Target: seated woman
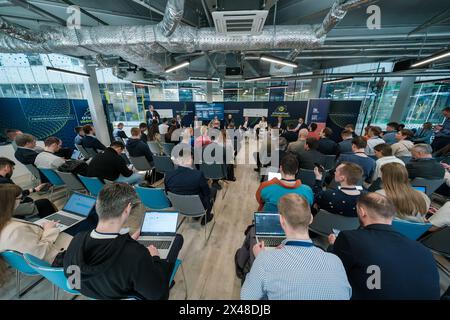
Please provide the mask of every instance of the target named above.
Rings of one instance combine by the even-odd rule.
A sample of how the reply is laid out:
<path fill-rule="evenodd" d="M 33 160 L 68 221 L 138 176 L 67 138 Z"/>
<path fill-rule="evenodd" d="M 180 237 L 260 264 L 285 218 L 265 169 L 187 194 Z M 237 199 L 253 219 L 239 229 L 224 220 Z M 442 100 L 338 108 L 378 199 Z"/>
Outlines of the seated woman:
<path fill-rule="evenodd" d="M 398 219 L 406 220 L 414 222 L 426 222 L 425 216 L 427 213 L 431 203 L 431 201 L 428 196 L 424 193 L 414 189 L 410 184 L 408 177 L 408 173 L 405 167 L 398 163 L 387 163 L 381 167 L 381 177 L 383 188 L 375 192 L 377 192 L 385 196 L 392 201 L 397 210 L 396 217 Z"/>
<path fill-rule="evenodd" d="M 0 252 L 8 250 L 14 250 L 23 253 L 28 253 L 48 262 L 48 263 L 53 264 L 57 255 L 61 252 L 66 250 L 72 240 L 72 236 L 59 230 L 56 222 L 47 222 L 41 226 L 21 220 L 13 218 L 13 212 L 20 202 L 22 191 L 20 187 L 10 184 L 0 185 Z"/>
<path fill-rule="evenodd" d="M 334 179 L 341 186 L 335 189 L 333 188 L 322 191 L 322 174 L 317 167 L 314 170 L 316 178 L 316 182 L 313 188 L 315 198 L 313 208 L 317 210 L 317 212 L 322 209 L 332 213 L 350 217 L 357 217 L 356 204 L 359 198 L 364 191 L 359 190 L 356 186 L 357 186 L 358 181 L 362 181 L 363 170 L 358 164 L 347 162 L 343 162 L 337 166 Z"/>

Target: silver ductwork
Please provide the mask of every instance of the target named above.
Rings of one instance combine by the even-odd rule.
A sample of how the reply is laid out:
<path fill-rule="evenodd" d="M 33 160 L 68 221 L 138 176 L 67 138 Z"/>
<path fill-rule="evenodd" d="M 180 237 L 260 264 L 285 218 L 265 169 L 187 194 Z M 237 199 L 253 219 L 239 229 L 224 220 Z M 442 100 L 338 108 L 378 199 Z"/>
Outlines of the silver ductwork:
<path fill-rule="evenodd" d="M 219 34 L 212 28 L 204 28 L 198 29 L 179 23 L 183 15 L 184 0 L 168 0 L 163 20 L 156 25 L 83 27 L 79 29 L 71 29 L 64 27 L 54 28 L 44 31 L 31 31 L 0 22 L 0 31 L 4 31 L 0 38 L 0 52 L 9 52 L 58 53 L 78 56 L 115 55 L 141 67 L 156 75 L 164 75 L 165 66 L 172 64 L 169 53 L 190 53 L 200 51 L 227 51 L 234 50 L 239 51 L 269 49 L 295 49 L 296 53 L 305 48 L 315 48 L 323 44 L 326 34 L 345 14 L 348 9 L 370 0 L 338 0 L 333 6 L 321 25 L 301 25 L 289 26 L 281 25 L 276 27 L 276 33 L 273 27 L 265 27 L 259 35 L 252 35 L 232 36 L 224 34 Z M 167 78 L 174 79 L 187 78 L 181 69 L 177 74 L 166 74 Z"/>

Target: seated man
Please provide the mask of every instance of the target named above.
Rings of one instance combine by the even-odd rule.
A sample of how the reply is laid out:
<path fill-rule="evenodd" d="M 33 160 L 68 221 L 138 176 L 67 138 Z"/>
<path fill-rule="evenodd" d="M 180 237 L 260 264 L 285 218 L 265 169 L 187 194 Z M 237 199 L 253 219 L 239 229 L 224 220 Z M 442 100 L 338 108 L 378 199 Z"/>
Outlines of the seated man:
<path fill-rule="evenodd" d="M 88 297 L 99 299 L 120 299 L 133 297 L 141 299 L 168 299 L 169 293 L 169 282 L 173 267 L 183 243 L 182 235 L 177 235 L 166 260 L 160 259 L 158 250 L 153 246 L 145 247 L 135 240 L 140 236 L 139 231 L 130 236 L 127 229 L 123 229 L 133 208 L 138 202 L 137 194 L 131 186 L 121 183 L 116 183 L 111 185 L 107 185 L 100 191 L 96 204 L 96 211 L 99 217 L 99 221 L 95 230 L 80 233 L 75 236 L 70 244 L 64 257 L 64 267 L 67 277 L 74 273 L 68 268 L 75 265 L 79 267 L 81 272 L 80 279 L 80 292 Z"/>
<path fill-rule="evenodd" d="M 17 149 L 17 145 L 15 141 L 16 137 L 23 134 L 23 132 L 17 129 L 7 129 L 5 130 L 6 138 L 7 138 L 6 141 L 7 144 L 12 144 L 13 147 L 16 152 Z"/>
<path fill-rule="evenodd" d="M 315 196 L 314 206 L 317 211 L 321 209 L 325 210 L 331 213 L 352 217 L 357 217 L 356 208 L 356 203 L 360 196 L 363 192 L 357 189 L 358 182 L 362 181 L 363 171 L 359 165 L 348 162 L 341 162 L 336 168 L 334 178 L 339 185 L 336 189 L 330 188 L 326 190 L 322 190 L 322 174 L 317 167 L 314 169 L 316 178 L 316 183 L 313 188 Z"/>
<path fill-rule="evenodd" d="M 57 211 L 53 203 L 46 199 L 33 200 L 33 199 L 29 197 L 30 193 L 39 192 L 47 186 L 46 182 L 35 187 L 24 190 L 22 188 L 22 195 L 20 203 L 18 207 L 14 211 L 14 217 L 24 217 L 32 215 L 38 214 L 40 218 L 45 217 Z M 0 157 L 0 184 L 15 184 L 11 179 L 12 175 L 13 175 L 15 163 L 11 160 L 4 157 Z"/>
<path fill-rule="evenodd" d="M 349 130 L 345 129 L 341 132 L 342 141 L 338 144 L 339 149 L 339 153 L 351 153 L 352 151 L 352 144 L 353 132 Z"/>
<path fill-rule="evenodd" d="M 145 143 L 147 143 L 149 141 L 146 132 L 148 129 L 148 127 L 146 123 L 144 122 L 139 124 L 140 134 L 140 139 Z"/>
<path fill-rule="evenodd" d="M 313 194 L 312 189 L 308 186 L 303 184 L 300 180 L 296 179 L 296 175 L 298 171 L 298 162 L 296 156 L 292 154 L 286 154 L 281 160 L 280 165 L 281 181 L 277 178 L 267 181 L 261 183 L 256 193 L 256 198 L 259 204 L 258 211 L 269 211 L 276 212 L 279 199 L 286 194 L 291 193 L 298 194 L 306 198 L 310 206 L 313 204 Z"/>
<path fill-rule="evenodd" d="M 34 165 L 35 160 L 38 154 L 36 147 L 36 138 L 29 134 L 20 134 L 14 139 L 17 145 L 17 149 L 14 155 L 16 159 L 20 162 L 25 165 L 30 165 L 28 164 Z"/>
<path fill-rule="evenodd" d="M 310 137 L 306 139 L 305 146 L 305 152 L 301 153 L 299 157 L 299 168 L 310 170 L 313 170 L 315 167 L 315 163 L 318 163 L 322 165 L 324 164 L 323 156 L 325 156 L 317 150 L 319 143 L 317 139 L 313 137 Z"/>
<path fill-rule="evenodd" d="M 367 145 L 365 149 L 367 155 L 374 155 L 374 147 L 377 145 L 386 142 L 380 137 L 382 133 L 382 129 L 376 126 L 371 126 L 368 131 L 368 136 Z"/>
<path fill-rule="evenodd" d="M 131 129 L 131 133 L 132 137 L 127 140 L 126 147 L 130 156 L 133 157 L 139 157 L 144 156 L 151 165 L 153 164 L 153 157 L 149 147 L 148 144 L 143 142 L 140 137 L 141 133 L 140 129 L 135 127 Z"/>
<path fill-rule="evenodd" d="M 37 168 L 53 169 L 56 170 L 65 163 L 64 159 L 55 155 L 55 154 L 61 148 L 62 142 L 59 138 L 53 137 L 48 137 L 44 142 L 45 147 L 43 152 L 39 153 L 36 158 L 34 163 Z"/>
<path fill-rule="evenodd" d="M 339 258 L 316 247 L 309 238 L 308 227 L 313 220 L 308 202 L 301 196 L 294 194 L 287 194 L 280 199 L 278 206 L 280 214 L 280 222 L 286 237 L 281 246 L 272 250 L 265 250 L 264 242 L 257 243 L 253 248 L 253 252 L 256 258 L 246 278 L 241 290 L 241 299 L 296 300 L 350 300 L 352 290 L 350 286 L 342 263 Z"/>
<path fill-rule="evenodd" d="M 74 139 L 74 144 L 75 146 L 80 145 L 82 145 L 82 139 L 83 139 L 85 135 L 83 129 L 83 127 L 79 126 L 78 126 L 74 128 L 76 135 Z"/>
<path fill-rule="evenodd" d="M 122 139 L 128 139 L 128 137 L 124 131 L 123 128 L 124 128 L 124 124 L 122 123 L 118 123 L 117 126 L 117 128 L 113 130 L 113 136 L 116 141 L 122 141 Z"/>
<path fill-rule="evenodd" d="M 111 143 L 110 147 L 106 148 L 104 152 L 96 155 L 89 164 L 87 171 L 87 176 L 92 177 L 97 177 L 101 179 L 106 179 L 111 181 L 127 183 L 131 185 L 138 184 L 144 179 L 144 176 L 129 169 L 125 160 L 121 155 L 125 148 L 124 144 L 118 140 Z"/>
<path fill-rule="evenodd" d="M 217 191 L 217 189 L 209 187 L 208 182 L 203 173 L 193 167 L 193 160 L 190 151 L 188 153 L 180 152 L 179 156 L 174 159 L 174 163 L 179 167 L 175 170 L 165 174 L 164 183 L 166 192 L 169 192 L 180 195 L 199 195 L 205 209 L 207 210 L 206 215 L 206 223 L 211 221 L 213 217 L 211 212 Z M 205 225 L 205 220 L 203 217 L 201 224 Z"/>
<path fill-rule="evenodd" d="M 358 198 L 357 211 L 362 228 L 355 230 L 341 231 L 337 237 L 333 234 L 329 236 L 329 242 L 334 245 L 331 250 L 342 260 L 353 292 L 352 299 L 389 300 L 408 299 L 439 299 L 440 290 L 439 283 L 439 275 L 434 258 L 430 251 L 419 242 L 411 240 L 394 230 L 391 225 L 396 211 L 394 206 L 385 196 L 375 193 L 369 193 Z"/>
<path fill-rule="evenodd" d="M 396 122 L 391 122 L 386 125 L 386 132 L 383 136 L 382 139 L 388 144 L 393 144 L 397 142 L 396 135 L 397 135 L 398 127 L 399 124 Z"/>
<path fill-rule="evenodd" d="M 288 144 L 290 143 L 298 140 L 298 133 L 299 132 L 295 131 L 296 125 L 295 123 L 289 123 L 288 128 L 287 126 L 287 131 L 280 135 L 283 137 L 287 140 Z M 277 126 L 276 128 L 278 128 Z"/>
<path fill-rule="evenodd" d="M 93 125 L 87 125 L 83 126 L 83 130 L 85 135 L 83 139 L 82 140 L 82 145 L 85 149 L 88 148 L 94 149 L 94 151 L 99 152 L 99 150 L 105 150 L 106 148 L 95 136 L 95 129 Z"/>
<path fill-rule="evenodd" d="M 364 173 L 364 179 L 369 182 L 371 178 L 375 169 L 375 160 L 367 156 L 365 151 L 367 146 L 367 142 L 361 137 L 356 137 L 352 139 L 352 153 L 348 154 L 341 154 L 337 161 L 338 164 L 342 162 L 349 162 L 357 164 L 363 169 Z"/>
<path fill-rule="evenodd" d="M 328 155 L 337 155 L 339 149 L 337 143 L 331 139 L 333 132 L 330 128 L 326 127 L 321 132 L 318 147 L 318 151 L 323 154 Z"/>
<path fill-rule="evenodd" d="M 293 142 L 289 143 L 287 150 L 289 152 L 291 152 L 295 154 L 299 157 L 305 152 L 305 146 L 306 140 L 308 136 L 308 130 L 306 129 L 300 129 L 298 132 L 298 140 Z"/>
<path fill-rule="evenodd" d="M 445 173 L 445 169 L 432 157 L 432 149 L 430 145 L 424 144 L 417 144 L 411 149 L 412 159 L 409 163 L 406 164 L 406 169 L 407 169 L 409 178 L 412 179 L 418 177 L 426 179 L 440 179 L 444 178 Z"/>

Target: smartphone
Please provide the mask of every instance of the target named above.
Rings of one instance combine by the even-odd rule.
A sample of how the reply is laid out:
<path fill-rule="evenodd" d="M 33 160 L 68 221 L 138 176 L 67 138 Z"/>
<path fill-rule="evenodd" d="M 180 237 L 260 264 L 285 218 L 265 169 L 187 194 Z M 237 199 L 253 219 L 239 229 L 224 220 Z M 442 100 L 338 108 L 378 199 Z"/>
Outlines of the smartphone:
<path fill-rule="evenodd" d="M 337 237 L 339 235 L 340 231 L 341 230 L 333 228 L 332 230 L 334 235 Z"/>
<path fill-rule="evenodd" d="M 320 173 L 323 173 L 325 171 L 324 167 L 320 164 L 318 163 L 314 163 L 315 167 L 317 167 Z"/>

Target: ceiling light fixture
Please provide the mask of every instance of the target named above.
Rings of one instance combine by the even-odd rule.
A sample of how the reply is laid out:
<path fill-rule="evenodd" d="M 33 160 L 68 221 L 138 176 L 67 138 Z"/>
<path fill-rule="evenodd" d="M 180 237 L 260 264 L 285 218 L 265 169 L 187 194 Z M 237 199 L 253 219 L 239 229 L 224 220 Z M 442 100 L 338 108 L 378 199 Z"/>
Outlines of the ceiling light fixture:
<path fill-rule="evenodd" d="M 268 86 L 267 89 L 284 89 L 289 87 L 286 85 L 275 85 L 273 86 Z"/>
<path fill-rule="evenodd" d="M 354 78 L 352 77 L 343 77 L 345 78 L 341 78 L 325 80 L 324 79 L 323 84 L 333 83 L 342 82 L 346 81 L 351 80 Z"/>
<path fill-rule="evenodd" d="M 424 65 L 427 65 L 434 61 L 442 59 L 448 57 L 450 57 L 450 49 L 447 49 L 447 50 L 436 53 L 424 59 L 422 59 L 411 65 L 412 68 Z"/>
<path fill-rule="evenodd" d="M 266 80 L 270 80 L 271 78 L 271 76 L 259 76 L 261 77 L 257 77 L 247 78 L 243 80 L 246 82 L 259 81 Z"/>
<path fill-rule="evenodd" d="M 299 67 L 297 66 L 299 65 L 289 60 L 287 60 L 271 56 L 266 55 L 262 55 L 261 57 L 260 55 L 260 60 L 261 60 L 277 64 L 291 67 L 295 68 Z"/>
<path fill-rule="evenodd" d="M 155 84 L 146 82 L 138 81 L 132 81 L 130 82 L 136 85 L 142 86 L 155 87 Z"/>
<path fill-rule="evenodd" d="M 209 78 L 195 77 L 191 77 L 190 76 L 189 81 L 198 82 L 205 82 L 216 83 L 220 81 L 220 79 L 218 78 Z"/>
<path fill-rule="evenodd" d="M 71 75 L 79 76 L 87 78 L 90 78 L 90 76 L 89 74 L 72 71 L 64 69 L 62 69 L 56 68 L 48 66 L 45 68 L 49 71 L 63 73 Z"/>
<path fill-rule="evenodd" d="M 172 72 L 185 67 L 189 65 L 191 63 L 188 61 L 183 61 L 183 62 L 173 65 L 165 69 L 165 72 L 168 73 Z"/>

